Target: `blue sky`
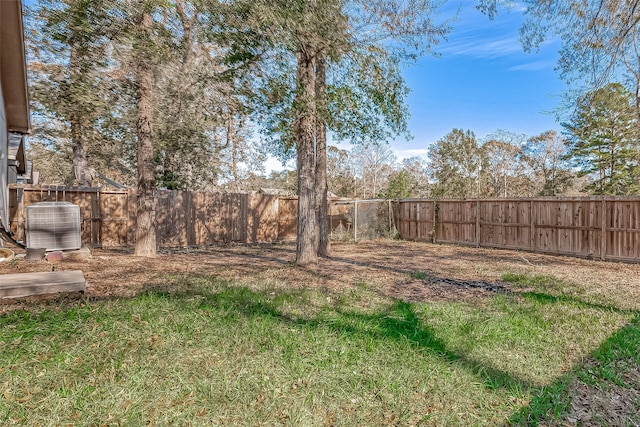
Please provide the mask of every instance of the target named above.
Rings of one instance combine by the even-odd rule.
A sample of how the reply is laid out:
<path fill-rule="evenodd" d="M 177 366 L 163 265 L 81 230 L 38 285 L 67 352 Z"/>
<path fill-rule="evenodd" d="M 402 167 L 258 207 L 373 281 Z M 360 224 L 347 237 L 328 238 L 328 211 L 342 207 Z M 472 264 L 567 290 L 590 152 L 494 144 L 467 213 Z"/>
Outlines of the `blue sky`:
<path fill-rule="evenodd" d="M 411 91 L 407 100 L 410 112 L 409 129 L 414 139 L 399 138 L 388 142 L 398 160 L 414 156 L 426 158 L 428 146 L 442 138 L 455 128 L 473 131 L 479 140 L 500 129 L 529 136 L 537 135 L 547 130 L 561 131 L 555 112 L 561 101 L 561 96 L 568 88 L 555 71 L 560 44 L 557 39 L 544 43 L 537 52 L 525 53 L 519 39 L 519 29 L 524 20 L 523 11 L 515 2 L 511 10 L 502 10 L 493 21 L 474 8 L 478 0 L 449 0 L 441 11 L 442 20 L 457 15 L 457 19 L 451 23 L 452 29 L 446 40 L 434 48 L 438 56 L 424 56 L 414 64 L 407 64 L 402 71 Z M 278 160 L 269 159 L 266 165 L 268 171 L 284 167 Z M 289 162 L 286 167 L 295 170 L 295 162 Z M 349 144 L 339 143 L 339 148 L 349 148 Z"/>
<path fill-rule="evenodd" d="M 414 138 L 408 141 L 401 139 L 390 142 L 393 150 L 399 159 L 416 155 L 424 157 L 428 146 L 443 137 L 454 128 L 471 129 L 479 139 L 499 129 L 532 136 L 551 129 L 560 130 L 553 113 L 560 101 L 560 96 L 567 88 L 554 70 L 560 46 L 558 41 L 545 43 L 538 52 L 526 53 L 520 44 L 518 30 L 523 20 L 522 11 L 515 7 L 508 11 L 504 10 L 492 21 L 474 8 L 476 1 L 472 0 L 449 1 L 442 13 L 443 17 L 452 16 L 459 9 L 458 19 L 452 23 L 453 29 L 447 40 L 435 47 L 440 57 L 423 57 L 416 64 L 405 67 L 404 74 L 411 91 L 408 100 L 411 116 L 409 128 Z"/>
<path fill-rule="evenodd" d="M 523 12 L 516 2 L 510 11 L 502 10 L 493 21 L 475 9 L 478 0 L 447 0 L 440 14 L 443 20 L 457 15 L 457 20 L 451 23 L 452 30 L 445 41 L 434 47 L 439 57 L 427 56 L 420 58 L 416 64 L 405 65 L 403 73 L 411 91 L 407 100 L 410 112 L 409 129 L 414 139 L 399 138 L 389 142 L 398 159 L 414 156 L 426 157 L 427 147 L 443 137 L 454 128 L 470 129 L 481 139 L 499 129 L 532 136 L 551 129 L 561 130 L 553 112 L 560 103 L 560 96 L 567 88 L 554 70 L 560 46 L 558 40 L 544 44 L 538 52 L 525 53 L 520 43 L 518 30 L 523 21 Z M 266 165 L 268 170 L 283 168 L 279 161 L 271 158 Z M 24 5 L 32 5 L 35 0 L 23 0 Z M 342 148 L 348 148 L 348 144 L 338 144 Z"/>

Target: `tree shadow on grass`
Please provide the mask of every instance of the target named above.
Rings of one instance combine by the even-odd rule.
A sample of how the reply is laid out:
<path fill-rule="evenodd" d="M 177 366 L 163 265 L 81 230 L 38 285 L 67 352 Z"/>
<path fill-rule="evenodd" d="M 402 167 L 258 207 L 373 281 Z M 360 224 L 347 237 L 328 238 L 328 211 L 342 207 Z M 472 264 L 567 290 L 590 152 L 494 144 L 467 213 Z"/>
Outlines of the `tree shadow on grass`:
<path fill-rule="evenodd" d="M 554 304 L 558 303 L 579 306 L 577 307 L 594 309 L 613 312 L 620 314 L 630 314 L 637 313 L 637 311 L 628 309 L 621 309 L 613 305 L 601 304 L 588 302 L 574 296 L 568 295 L 552 295 L 544 293 L 532 291 L 526 292 L 520 292 L 516 290 L 511 292 L 516 295 L 520 295 L 526 299 L 533 300 L 540 304 Z"/>
<path fill-rule="evenodd" d="M 542 304 L 576 304 L 583 307 L 601 310 L 613 310 L 633 315 L 632 321 L 612 335 L 595 350 L 586 362 L 568 372 L 549 385 L 541 387 L 530 383 L 515 375 L 469 358 L 462 352 L 451 350 L 444 341 L 438 338 L 433 330 L 422 324 L 416 313 L 414 304 L 398 300 L 379 310 L 365 313 L 342 305 L 327 307 L 318 314 L 305 318 L 298 318 L 285 314 L 281 308 L 283 303 L 293 301 L 297 304 L 304 303 L 306 289 L 281 291 L 255 291 L 246 287 L 237 287 L 210 276 L 203 275 L 197 279 L 216 283 L 213 288 L 206 283 L 187 288 L 184 282 L 176 282 L 174 286 L 167 287 L 150 285 L 140 297 L 167 298 L 187 310 L 211 310 L 221 316 L 270 318 L 277 322 L 282 322 L 293 328 L 323 328 L 358 338 L 407 342 L 440 358 L 445 362 L 460 367 L 480 380 L 487 390 L 503 389 L 514 395 L 531 395 L 535 396 L 527 406 L 514 413 L 504 425 L 531 425 L 552 424 L 566 413 L 574 396 L 573 385 L 581 378 L 590 377 L 595 381 L 625 382 L 623 378 L 618 378 L 620 361 L 630 361 L 637 366 L 640 362 L 640 312 L 630 312 L 607 306 L 589 303 L 572 296 L 554 296 L 537 292 L 520 293 L 523 297 L 532 299 Z M 4 318 L 4 323 L 22 324 L 25 316 L 10 316 Z M 94 315 L 87 310 L 86 316 Z M 69 324 L 61 320 L 60 325 Z M 64 333 L 62 326 L 59 333 Z M 41 319 L 30 319 L 37 322 Z"/>
<path fill-rule="evenodd" d="M 634 387 L 633 384 L 625 384 L 621 377 L 620 365 L 630 363 L 637 367 L 640 363 L 640 313 L 636 312 L 630 323 L 613 334 L 592 353 L 589 359 L 557 379 L 554 383 L 540 388 L 535 396 L 528 405 L 511 416 L 505 426 L 523 426 L 556 425 L 552 423 L 562 418 L 570 409 L 573 398 L 574 385 L 579 381 L 588 381 L 602 386 L 607 383 L 612 384 L 619 384 L 625 387 Z M 606 421 L 606 417 L 614 417 L 619 420 L 618 414 L 603 414 L 603 424 L 588 424 L 592 425 L 615 425 Z M 640 418 L 640 406 L 637 406 L 635 415 Z"/>
<path fill-rule="evenodd" d="M 227 288 L 221 292 L 206 294 L 198 308 L 218 310 L 236 316 L 267 316 L 281 322 L 286 322 L 290 327 L 313 328 L 329 328 L 340 334 L 378 340 L 391 340 L 407 342 L 436 356 L 448 363 L 459 366 L 479 379 L 487 390 L 503 389 L 516 396 L 530 394 L 534 396 L 530 403 L 511 416 L 504 426 L 562 425 L 554 423 L 567 414 L 576 390 L 572 387 L 579 379 L 589 375 L 596 381 L 612 381 L 619 383 L 624 381 L 615 376 L 618 362 L 632 360 L 636 367 L 640 362 L 640 313 L 636 311 L 621 310 L 611 306 L 588 303 L 571 296 L 555 296 L 537 292 L 519 294 L 542 304 L 574 304 L 588 309 L 609 310 L 634 316 L 630 323 L 612 335 L 595 350 L 585 362 L 563 375 L 551 384 L 544 386 L 535 385 L 513 374 L 487 365 L 479 361 L 468 358 L 463 352 L 455 352 L 448 348 L 445 342 L 437 337 L 434 331 L 422 324 L 415 312 L 415 305 L 398 299 L 384 309 L 370 313 L 364 313 L 341 307 L 333 307 L 329 312 L 329 318 L 326 314 L 308 318 L 292 318 L 281 311 L 273 297 L 245 288 Z M 301 290 L 293 292 L 287 291 L 289 297 L 305 291 Z M 165 293 L 164 297 L 179 297 L 182 295 Z"/>
<path fill-rule="evenodd" d="M 520 395 L 536 386 L 508 372 L 497 369 L 472 359 L 467 358 L 464 354 L 450 350 L 444 341 L 438 338 L 431 329 L 423 325 L 415 312 L 414 304 L 400 300 L 396 300 L 384 309 L 370 313 L 365 313 L 339 307 L 333 307 L 319 315 L 306 318 L 295 318 L 283 313 L 278 307 L 280 301 L 298 298 L 305 290 L 281 292 L 275 297 L 243 287 L 229 287 L 219 292 L 211 293 L 196 292 L 201 296 L 197 309 L 214 310 L 229 316 L 259 317 L 264 316 L 286 323 L 289 327 L 312 328 L 328 328 L 338 333 L 357 338 L 364 338 L 378 340 L 390 340 L 407 342 L 416 347 L 425 350 L 447 362 L 460 366 L 473 375 L 488 389 L 494 390 L 503 388 L 514 394 Z M 147 293 L 166 298 L 177 298 L 186 302 L 193 291 L 174 293 L 154 290 Z"/>

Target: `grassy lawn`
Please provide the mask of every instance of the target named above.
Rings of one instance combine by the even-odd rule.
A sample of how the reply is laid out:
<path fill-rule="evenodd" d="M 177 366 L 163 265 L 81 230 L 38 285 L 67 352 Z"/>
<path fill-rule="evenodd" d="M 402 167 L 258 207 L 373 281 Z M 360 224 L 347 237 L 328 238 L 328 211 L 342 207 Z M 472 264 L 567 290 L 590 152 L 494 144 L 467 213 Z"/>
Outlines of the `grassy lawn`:
<path fill-rule="evenodd" d="M 534 276 L 506 272 L 501 279 L 514 291 L 496 292 L 478 302 L 458 301 L 407 302 L 385 297 L 364 280 L 342 291 L 317 288 L 282 289 L 259 277 L 248 287 L 246 276 L 236 281 L 203 274 L 166 275 L 135 297 L 43 303 L 0 316 L 0 425 L 75 425 L 220 425 L 365 426 L 456 425 L 463 426 L 572 424 L 571 405 L 579 387 L 624 390 L 640 386 L 633 383 L 640 360 L 640 319 L 639 312 L 581 298 L 578 292 L 566 292 L 569 285 L 552 276 Z M 640 424 L 640 401 L 635 412 L 621 416 L 621 425 Z M 596 413 L 591 421 L 599 426 Z"/>

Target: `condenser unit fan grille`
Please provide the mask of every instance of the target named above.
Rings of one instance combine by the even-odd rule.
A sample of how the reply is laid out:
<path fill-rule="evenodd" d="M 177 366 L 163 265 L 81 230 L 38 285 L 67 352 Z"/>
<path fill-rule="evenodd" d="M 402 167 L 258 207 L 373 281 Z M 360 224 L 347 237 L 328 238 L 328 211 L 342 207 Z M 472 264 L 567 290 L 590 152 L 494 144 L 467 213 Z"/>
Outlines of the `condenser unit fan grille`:
<path fill-rule="evenodd" d="M 60 250 L 79 249 L 81 245 L 80 214 L 80 207 L 68 202 L 42 202 L 31 205 L 27 207 L 27 248 L 45 248 L 48 250 Z"/>

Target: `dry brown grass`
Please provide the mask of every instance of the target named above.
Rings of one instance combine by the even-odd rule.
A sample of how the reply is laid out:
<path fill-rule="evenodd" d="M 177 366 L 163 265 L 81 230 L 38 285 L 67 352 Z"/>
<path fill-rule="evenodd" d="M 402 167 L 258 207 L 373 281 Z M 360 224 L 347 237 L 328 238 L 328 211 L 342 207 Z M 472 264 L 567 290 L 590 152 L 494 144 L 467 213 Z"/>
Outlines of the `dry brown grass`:
<path fill-rule="evenodd" d="M 93 297 L 134 296 L 148 283 L 169 275 L 214 275 L 220 278 L 250 283 L 256 278 L 269 281 L 271 286 L 291 288 L 319 287 L 343 291 L 364 282 L 382 295 L 415 301 L 474 299 L 485 294 L 484 290 L 465 288 L 439 283 L 438 279 L 472 280 L 499 283 L 504 274 L 511 273 L 532 276 L 553 276 L 563 283 L 556 289 L 544 289 L 554 294 L 579 295 L 582 300 L 610 304 L 622 309 L 640 309 L 640 265 L 597 261 L 512 251 L 399 241 L 374 241 L 356 243 L 334 243 L 333 258 L 321 260 L 316 267 L 304 269 L 294 267 L 295 255 L 293 245 L 283 244 L 246 246 L 234 245 L 187 249 L 162 249 L 156 259 L 134 258 L 129 250 L 111 249 L 93 249 L 93 258 L 85 261 L 63 261 L 58 263 L 15 261 L 0 264 L 0 274 L 11 273 L 78 269 L 83 271 L 88 282 L 87 295 Z M 11 305 L 3 304 L 0 313 L 11 309 Z M 425 288 L 425 281 L 434 285 Z"/>

